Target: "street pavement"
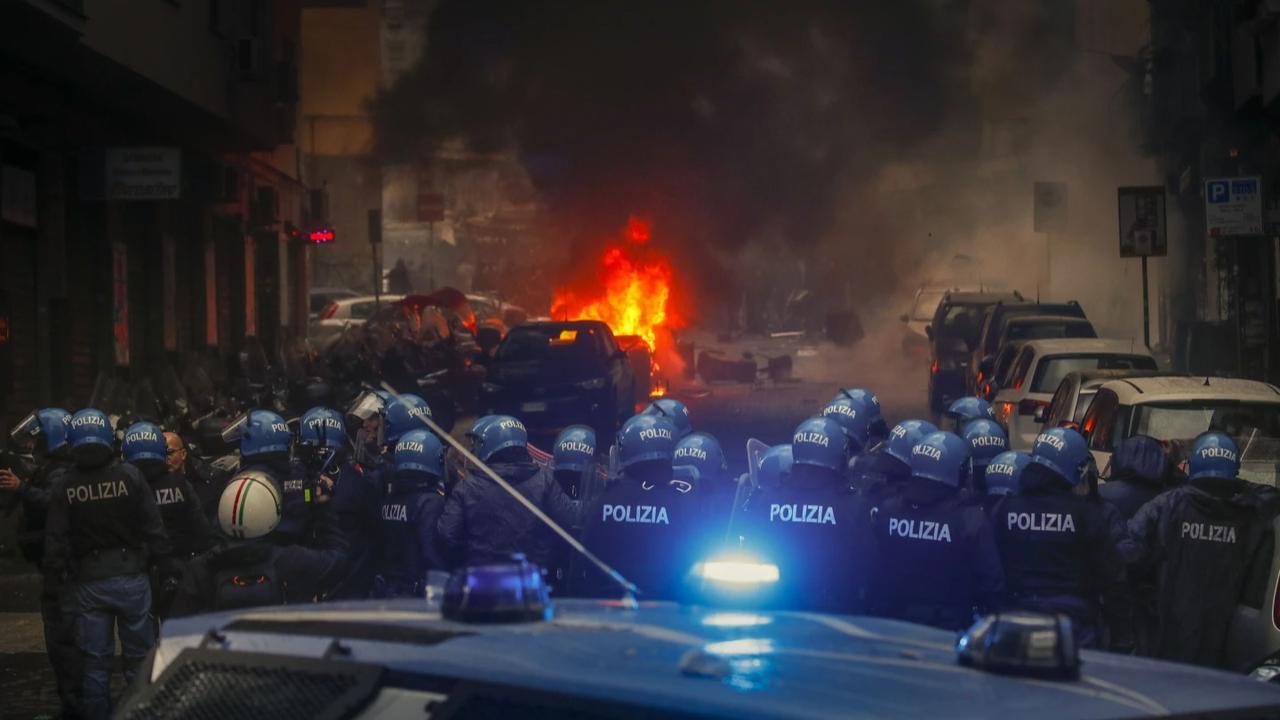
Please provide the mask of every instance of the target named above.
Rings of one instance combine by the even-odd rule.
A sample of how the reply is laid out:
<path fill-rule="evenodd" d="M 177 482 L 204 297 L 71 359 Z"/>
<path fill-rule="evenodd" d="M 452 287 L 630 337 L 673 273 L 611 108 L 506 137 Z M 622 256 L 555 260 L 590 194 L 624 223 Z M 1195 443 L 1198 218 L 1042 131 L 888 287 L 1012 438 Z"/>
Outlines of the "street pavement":
<path fill-rule="evenodd" d="M 746 472 L 746 440 L 756 438 L 768 445 L 789 442 L 794 428 L 801 420 L 819 412 L 840 387 L 858 386 L 872 389 L 880 397 L 885 417 L 891 424 L 906 417 L 925 417 L 925 369 L 918 360 L 903 359 L 897 342 L 876 342 L 870 337 L 852 349 L 800 341 L 763 339 L 747 342 L 717 343 L 713 338 L 700 338 L 699 347 L 719 349 L 727 358 L 741 358 L 745 352 L 759 358 L 787 354 L 793 356 L 795 380 L 780 382 L 762 380 L 754 384 L 711 383 L 673 378 L 670 395 L 688 404 L 694 428 L 715 435 L 725 450 L 731 473 Z M 30 566 L 18 560 L 0 558 L 0 700 L 0 719 L 56 717 L 58 704 L 44 648 L 38 606 L 39 578 Z M 12 523 L 0 518 L 0 549 L 12 548 Z M 454 435 L 464 432 L 471 419 L 460 419 Z"/>

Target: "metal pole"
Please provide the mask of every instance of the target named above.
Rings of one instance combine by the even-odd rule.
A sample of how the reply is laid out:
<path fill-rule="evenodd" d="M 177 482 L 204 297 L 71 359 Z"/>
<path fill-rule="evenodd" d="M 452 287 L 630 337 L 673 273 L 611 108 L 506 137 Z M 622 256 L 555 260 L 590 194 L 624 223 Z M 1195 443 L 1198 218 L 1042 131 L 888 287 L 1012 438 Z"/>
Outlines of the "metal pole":
<path fill-rule="evenodd" d="M 430 291 L 434 292 L 437 287 L 436 280 L 436 250 L 435 233 L 434 229 L 435 225 L 434 221 L 429 222 L 429 281 Z"/>
<path fill-rule="evenodd" d="M 1150 350 L 1150 316 L 1148 282 L 1148 257 L 1144 254 L 1141 258 L 1142 284 L 1143 324 L 1144 340 L 1144 345 Z"/>

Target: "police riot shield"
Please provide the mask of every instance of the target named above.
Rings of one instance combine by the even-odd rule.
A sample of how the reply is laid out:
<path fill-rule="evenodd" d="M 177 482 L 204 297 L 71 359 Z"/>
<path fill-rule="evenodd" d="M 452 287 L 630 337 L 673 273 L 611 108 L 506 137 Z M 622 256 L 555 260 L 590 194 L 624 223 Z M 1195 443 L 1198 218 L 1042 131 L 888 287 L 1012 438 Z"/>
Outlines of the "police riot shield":
<path fill-rule="evenodd" d="M 764 455 L 769 449 L 770 446 L 759 440 L 754 438 L 749 438 L 746 443 L 746 452 L 748 463 L 748 478 L 752 488 L 760 488 L 759 472 L 761 461 Z"/>

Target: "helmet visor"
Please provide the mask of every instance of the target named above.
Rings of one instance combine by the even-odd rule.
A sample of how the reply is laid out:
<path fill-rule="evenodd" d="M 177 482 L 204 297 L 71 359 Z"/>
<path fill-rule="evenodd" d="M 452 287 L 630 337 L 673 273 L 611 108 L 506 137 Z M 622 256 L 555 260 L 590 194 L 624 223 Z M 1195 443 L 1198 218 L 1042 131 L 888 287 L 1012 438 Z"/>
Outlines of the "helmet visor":
<path fill-rule="evenodd" d="M 352 416 L 362 421 L 370 419 L 384 410 L 385 404 L 382 398 L 375 393 L 367 390 L 357 397 L 346 411 L 348 416 Z"/>
<path fill-rule="evenodd" d="M 222 431 L 221 436 L 222 441 L 227 444 L 232 445 L 238 444 L 240 440 L 243 436 L 248 425 L 249 417 L 249 413 L 246 412 L 232 420 Z"/>
<path fill-rule="evenodd" d="M 34 412 L 29 414 L 13 427 L 9 433 L 9 441 L 12 446 L 23 448 L 29 448 L 33 446 L 35 442 L 35 438 L 39 435 L 40 427 L 36 414 Z"/>

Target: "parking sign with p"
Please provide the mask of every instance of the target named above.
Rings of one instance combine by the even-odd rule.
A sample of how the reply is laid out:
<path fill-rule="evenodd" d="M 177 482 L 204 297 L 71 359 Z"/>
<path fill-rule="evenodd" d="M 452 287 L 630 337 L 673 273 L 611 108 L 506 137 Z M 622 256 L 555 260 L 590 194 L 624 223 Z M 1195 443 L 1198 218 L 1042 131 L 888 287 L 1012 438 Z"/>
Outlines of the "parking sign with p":
<path fill-rule="evenodd" d="M 1204 192 L 1207 235 L 1211 237 L 1253 236 L 1263 233 L 1260 178 L 1253 176 L 1205 179 Z"/>

